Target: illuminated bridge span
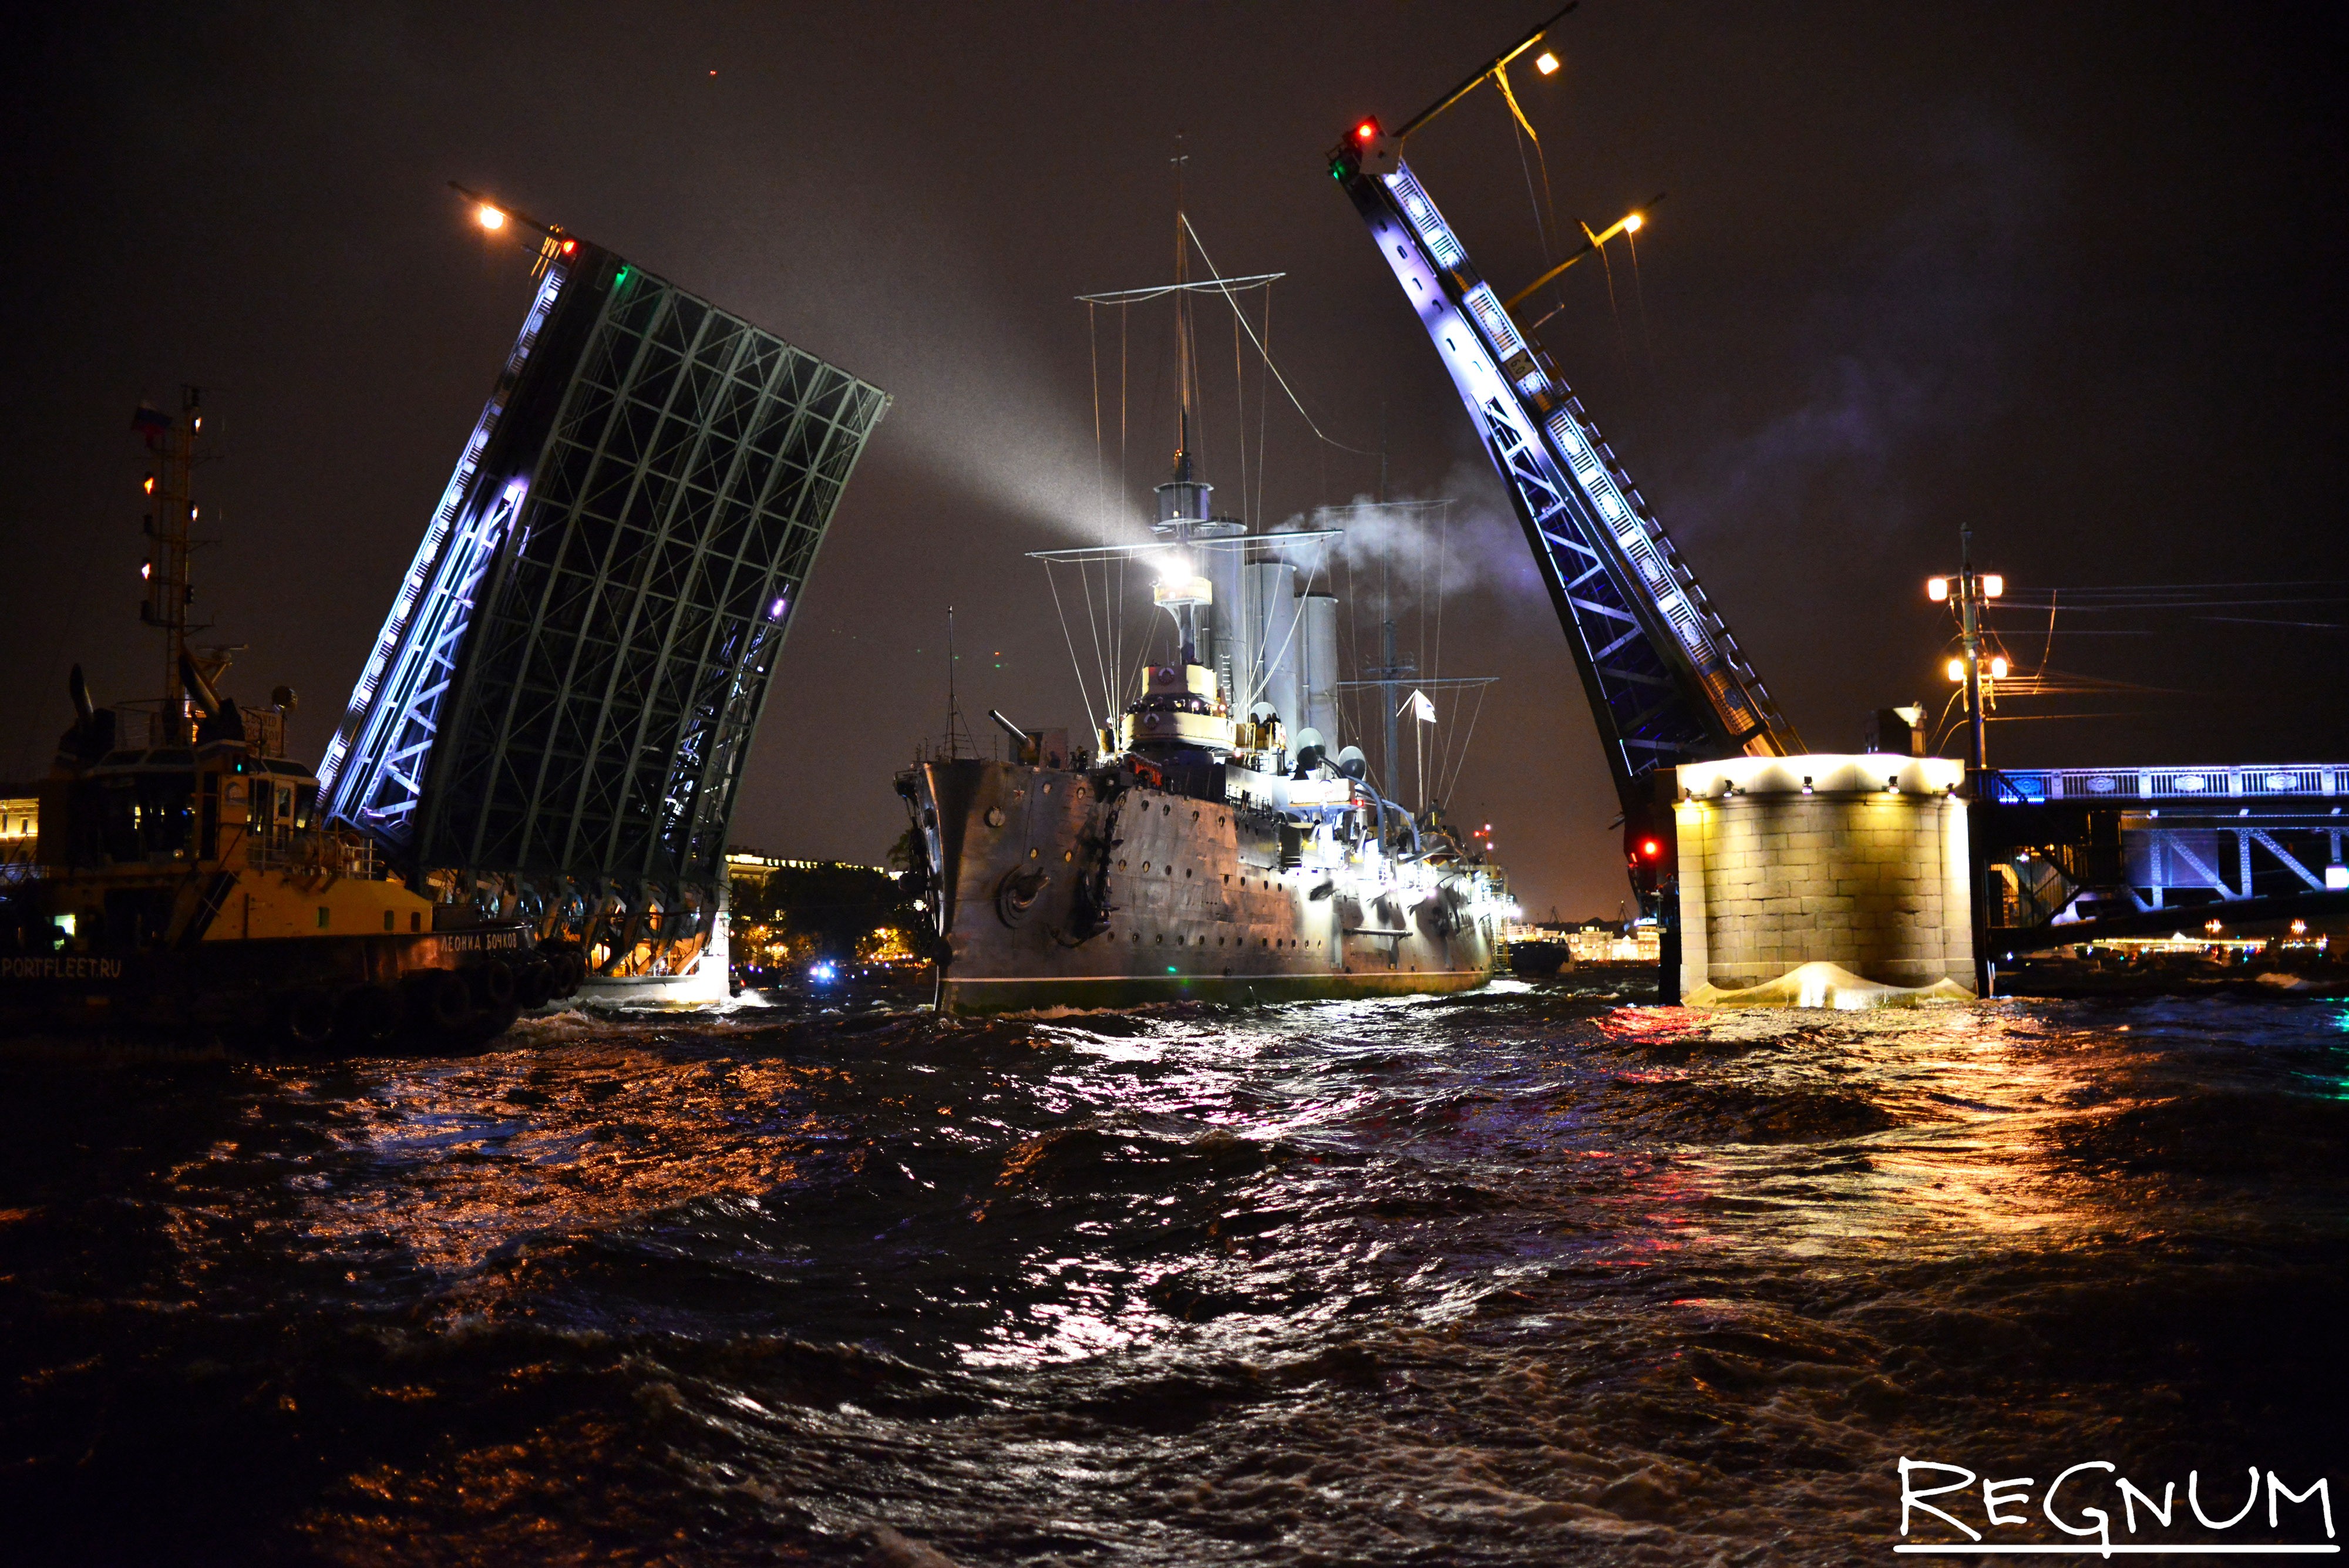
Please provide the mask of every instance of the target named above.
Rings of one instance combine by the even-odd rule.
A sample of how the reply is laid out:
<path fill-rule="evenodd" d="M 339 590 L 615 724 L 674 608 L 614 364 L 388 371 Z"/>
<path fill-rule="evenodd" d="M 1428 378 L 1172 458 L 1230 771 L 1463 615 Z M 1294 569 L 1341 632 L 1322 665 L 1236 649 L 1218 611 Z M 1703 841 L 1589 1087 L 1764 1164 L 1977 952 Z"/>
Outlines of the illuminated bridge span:
<path fill-rule="evenodd" d="M 2343 838 L 2349 830 L 2349 764 L 2326 763 L 2195 767 L 2000 770 L 1981 774 L 1971 814 L 1990 950 L 2001 954 L 2083 939 L 2084 935 L 2169 929 L 2187 909 L 2230 923 L 2337 915 L 2349 906 L 2349 867 L 2343 864 Z"/>
<path fill-rule="evenodd" d="M 1672 830 L 1670 782 L 1677 765 L 1743 755 L 1784 756 L 1803 751 L 1799 739 L 1575 393 L 1540 345 L 1521 331 L 1401 153 L 1405 129 L 1392 137 L 1365 119 L 1330 153 L 1330 171 L 1349 196 L 1445 367 L 1509 497 L 1548 589 L 1593 711 L 1623 811 L 1627 858 L 1643 909 L 1656 911 L 1667 898 L 1661 846 Z"/>
<path fill-rule="evenodd" d="M 2064 800 L 2099 803 L 2128 801 L 2208 805 L 2233 800 L 2268 802 L 2309 800 L 2313 797 L 2349 797 L 2349 764 L 2303 763 L 2174 768 L 2002 769 L 1993 774 L 1989 798 L 2011 804 L 2038 804 Z"/>
<path fill-rule="evenodd" d="M 1882 793 L 1813 790 L 1812 780 L 1878 760 L 1810 756 L 1556 364 L 1509 310 L 1615 234 L 1638 226 L 1636 212 L 1506 301 L 1495 291 L 1402 154 L 1408 137 L 1489 78 L 1511 97 L 1506 69 L 1575 5 L 1568 4 L 1392 134 L 1374 117 L 1358 119 L 1329 154 L 1328 169 L 1357 211 L 1440 358 L 1511 500 L 1573 652 L 1622 805 L 1627 863 L 1643 911 L 1661 919 L 1665 1000 L 1677 996 L 1682 969 L 1676 788 L 1691 767 L 1752 758 L 1748 774 L 1801 781 L 1799 796 L 1837 795 L 1786 805 L 1816 815 L 1914 798 L 1899 782 Z M 2240 767 L 2013 771 L 1949 782 L 1947 791 L 1968 801 L 1961 826 L 1942 841 L 1968 845 L 1971 867 L 1935 905 L 1975 922 L 1974 961 L 2175 917 L 2183 904 L 2225 904 L 2230 920 L 2281 919 L 2349 909 L 2349 869 L 2342 866 L 2342 803 L 2349 794 L 2349 765 L 2293 764 Z M 1878 871 L 1856 836 L 1837 851 L 1855 876 L 1822 876 L 1813 853 L 1760 854 L 1762 880 L 1742 875 L 1699 897 L 1699 932 L 1690 980 L 1743 988 L 1767 975 L 1722 978 L 1750 964 L 1713 959 L 1752 931 L 1776 932 L 1789 900 L 1827 899 Z M 1886 902 L 1770 948 L 1769 963 L 1828 961 L 1892 984 L 1927 983 L 1900 966 L 1947 962 L 1951 926 Z"/>
<path fill-rule="evenodd" d="M 374 835 L 397 866 L 492 912 L 523 915 L 583 942 L 603 973 L 669 975 L 692 967 L 713 929 L 736 784 L 792 611 L 845 483 L 889 399 L 874 388 L 602 249 L 551 231 L 541 286 L 385 621 L 320 771 L 326 810 Z"/>

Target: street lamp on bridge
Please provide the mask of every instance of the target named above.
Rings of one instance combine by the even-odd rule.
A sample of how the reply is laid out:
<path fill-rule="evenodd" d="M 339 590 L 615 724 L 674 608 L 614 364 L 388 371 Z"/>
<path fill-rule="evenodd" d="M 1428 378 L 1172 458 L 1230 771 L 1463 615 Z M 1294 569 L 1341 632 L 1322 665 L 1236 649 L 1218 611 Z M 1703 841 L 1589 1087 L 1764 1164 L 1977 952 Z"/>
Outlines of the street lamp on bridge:
<path fill-rule="evenodd" d="M 1961 573 L 1954 576 L 1937 576 L 1927 579 L 1927 597 L 1935 604 L 1954 601 L 1961 631 L 1962 659 L 1950 660 L 1949 674 L 1952 680 L 1965 685 L 1970 739 L 1969 766 L 1977 773 L 1985 767 L 1984 672 L 1982 656 L 1982 615 L 1986 600 L 2002 597 L 2005 579 L 1999 574 L 1976 574 L 1971 565 L 1971 526 L 1961 526 Z M 1987 675 L 1993 680 L 2006 676 L 2008 661 L 2001 656 L 1992 658 Z"/>

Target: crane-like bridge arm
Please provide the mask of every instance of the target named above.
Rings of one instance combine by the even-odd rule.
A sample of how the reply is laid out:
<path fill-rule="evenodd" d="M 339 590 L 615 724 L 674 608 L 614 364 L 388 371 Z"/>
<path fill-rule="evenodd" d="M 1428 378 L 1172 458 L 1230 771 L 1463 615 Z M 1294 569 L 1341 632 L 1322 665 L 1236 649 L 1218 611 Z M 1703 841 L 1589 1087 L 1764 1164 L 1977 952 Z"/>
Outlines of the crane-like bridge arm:
<path fill-rule="evenodd" d="M 1506 488 L 1550 592 L 1592 706 L 1627 819 L 1648 820 L 1655 807 L 1654 770 L 1741 753 L 1790 755 L 1804 749 L 1731 635 L 1548 357 L 1523 336 L 1401 157 L 1398 144 L 1364 120 L 1330 156 L 1331 172 L 1350 195 L 1436 348 Z"/>

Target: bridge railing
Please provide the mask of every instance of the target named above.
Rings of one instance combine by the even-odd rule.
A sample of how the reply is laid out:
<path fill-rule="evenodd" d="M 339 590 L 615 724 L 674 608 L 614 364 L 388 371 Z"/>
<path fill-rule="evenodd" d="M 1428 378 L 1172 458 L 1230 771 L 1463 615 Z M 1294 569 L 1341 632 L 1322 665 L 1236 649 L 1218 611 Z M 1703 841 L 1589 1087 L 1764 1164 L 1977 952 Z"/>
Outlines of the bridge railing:
<path fill-rule="evenodd" d="M 2261 799 L 2286 800 L 2349 796 L 2349 763 L 2298 763 L 2199 767 L 2032 769 L 2003 769 L 1993 772 L 1985 797 L 2004 804 L 2038 804 L 2059 801 L 2109 803 L 2117 801 L 2180 802 Z"/>

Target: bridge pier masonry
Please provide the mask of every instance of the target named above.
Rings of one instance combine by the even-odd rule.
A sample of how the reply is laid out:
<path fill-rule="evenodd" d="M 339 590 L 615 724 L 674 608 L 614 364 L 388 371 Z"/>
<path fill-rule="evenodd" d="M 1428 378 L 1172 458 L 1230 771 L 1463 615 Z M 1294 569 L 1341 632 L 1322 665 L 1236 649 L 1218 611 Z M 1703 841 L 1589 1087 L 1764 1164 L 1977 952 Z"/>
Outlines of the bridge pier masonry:
<path fill-rule="evenodd" d="M 1867 1007 L 1924 993 L 1953 999 L 1976 992 L 1972 898 L 1964 764 L 1951 759 L 1866 753 L 1736 758 L 1680 766 L 1675 788 L 1681 997 L 1692 1005 L 1754 1003 Z"/>

